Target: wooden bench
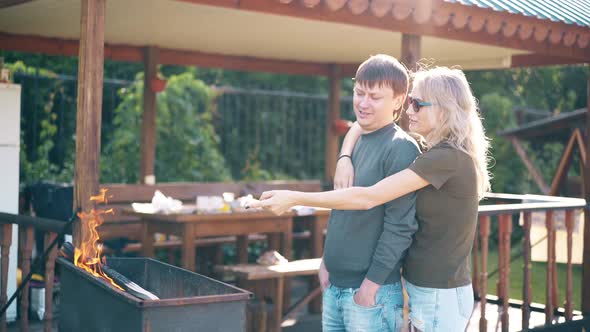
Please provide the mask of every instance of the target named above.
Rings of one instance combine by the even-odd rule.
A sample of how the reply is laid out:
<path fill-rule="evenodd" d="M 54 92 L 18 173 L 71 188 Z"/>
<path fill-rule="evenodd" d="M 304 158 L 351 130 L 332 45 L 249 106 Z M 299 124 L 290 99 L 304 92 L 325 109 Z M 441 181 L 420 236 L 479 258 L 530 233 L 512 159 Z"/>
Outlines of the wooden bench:
<path fill-rule="evenodd" d="M 274 304 L 271 316 L 271 325 L 275 331 L 281 331 L 281 324 L 286 320 L 291 318 L 307 304 L 316 297 L 321 294 L 321 288 L 317 287 L 313 289 L 302 299 L 292 307 L 287 310 L 284 316 L 282 314 L 284 295 L 284 279 L 289 277 L 300 276 L 311 276 L 315 279 L 318 274 L 321 258 L 316 258 L 293 261 L 283 264 L 268 266 L 257 264 L 249 264 L 227 265 L 216 266 L 215 270 L 220 273 L 225 273 L 233 275 L 237 278 L 237 286 L 252 291 L 258 299 L 270 298 Z"/>

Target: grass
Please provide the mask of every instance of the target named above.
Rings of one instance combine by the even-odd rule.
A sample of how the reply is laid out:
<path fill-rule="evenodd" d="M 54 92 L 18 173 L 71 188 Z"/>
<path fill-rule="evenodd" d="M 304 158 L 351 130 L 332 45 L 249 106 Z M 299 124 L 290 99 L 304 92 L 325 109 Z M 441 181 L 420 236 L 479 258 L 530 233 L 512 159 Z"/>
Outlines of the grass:
<path fill-rule="evenodd" d="M 532 262 L 531 269 L 531 278 L 532 302 L 545 304 L 546 294 L 546 270 L 547 264 L 540 262 Z M 524 261 L 522 255 L 510 263 L 510 298 L 522 300 L 523 289 Z M 573 285 L 572 289 L 573 303 L 574 310 L 581 310 L 582 269 L 581 265 L 573 265 Z M 565 301 L 567 264 L 557 264 L 559 306 L 563 308 Z M 498 254 L 497 249 L 490 249 L 488 255 L 488 274 L 497 269 L 498 265 Z M 488 281 L 487 290 L 488 294 L 496 295 L 498 274 L 494 274 Z M 512 248 L 512 255 L 516 254 L 519 248 Z M 479 258 L 481 261 L 481 253 Z"/>

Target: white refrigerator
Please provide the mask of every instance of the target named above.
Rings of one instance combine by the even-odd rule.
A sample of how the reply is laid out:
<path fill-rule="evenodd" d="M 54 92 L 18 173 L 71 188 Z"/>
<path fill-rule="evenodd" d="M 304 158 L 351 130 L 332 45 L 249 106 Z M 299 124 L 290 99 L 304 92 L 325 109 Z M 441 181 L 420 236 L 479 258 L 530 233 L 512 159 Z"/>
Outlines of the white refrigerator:
<path fill-rule="evenodd" d="M 14 214 L 18 214 L 19 182 L 19 165 L 20 123 L 21 85 L 0 83 L 0 211 Z M 10 297 L 16 289 L 17 261 L 17 249 L 18 229 L 17 225 L 13 225 L 12 232 L 12 244 L 10 249 L 7 296 Z M 8 322 L 16 320 L 16 302 L 15 300 L 6 313 Z"/>

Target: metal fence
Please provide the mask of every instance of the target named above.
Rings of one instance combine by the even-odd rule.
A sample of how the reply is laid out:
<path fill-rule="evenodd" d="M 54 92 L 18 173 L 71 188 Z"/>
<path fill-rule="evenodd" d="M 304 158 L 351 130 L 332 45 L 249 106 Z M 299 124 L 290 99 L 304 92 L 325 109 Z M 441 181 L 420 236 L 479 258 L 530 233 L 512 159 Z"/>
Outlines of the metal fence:
<path fill-rule="evenodd" d="M 221 149 L 234 178 L 239 179 L 253 176 L 275 178 L 322 179 L 324 170 L 326 127 L 326 113 L 328 106 L 328 96 L 284 91 L 276 91 L 228 88 L 222 88 L 222 94 L 217 99 L 217 132 L 221 140 Z M 352 115 L 352 98 L 346 97 L 341 100 L 342 116 L 349 119 Z"/>
<path fill-rule="evenodd" d="M 34 74 L 18 72 L 14 73 L 14 83 L 22 85 L 21 104 L 21 132 L 22 142 L 21 149 L 28 161 L 33 161 L 48 157 L 50 163 L 59 167 L 65 167 L 64 163 L 71 162 L 75 148 L 75 142 L 77 99 L 77 77 L 62 75 L 48 76 L 40 75 L 38 69 Z M 102 142 L 109 140 L 112 132 L 114 111 L 120 101 L 117 91 L 133 82 L 111 79 L 105 79 L 103 89 Z M 47 148 L 47 155 L 44 155 L 43 145 L 47 141 L 52 142 Z"/>
<path fill-rule="evenodd" d="M 316 94 L 225 87 L 218 88 L 220 93 L 215 102 L 215 127 L 220 140 L 220 149 L 235 180 L 252 179 L 322 179 L 325 154 L 325 139 L 326 113 L 328 106 L 328 96 Z M 68 167 L 73 161 L 75 147 L 77 79 L 73 76 L 57 75 L 50 77 L 37 73 L 15 73 L 14 82 L 22 85 L 21 117 L 22 149 L 27 160 L 34 161 L 45 158 L 58 168 Z M 114 111 L 121 100 L 118 91 L 134 82 L 105 78 L 103 93 L 102 131 L 101 138 L 103 147 L 111 139 L 115 126 L 113 122 Z M 342 118 L 354 119 L 351 97 L 342 97 Z"/>

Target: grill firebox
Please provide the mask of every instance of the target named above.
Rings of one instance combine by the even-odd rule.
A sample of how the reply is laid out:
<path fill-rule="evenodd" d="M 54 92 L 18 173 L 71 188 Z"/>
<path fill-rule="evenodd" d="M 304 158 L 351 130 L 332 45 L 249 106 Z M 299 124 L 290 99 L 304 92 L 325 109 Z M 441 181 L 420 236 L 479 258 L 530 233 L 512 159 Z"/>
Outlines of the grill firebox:
<path fill-rule="evenodd" d="M 135 283 L 157 295 L 161 300 L 141 300 L 127 293 L 118 291 L 113 287 L 81 270 L 65 259 L 58 258 L 58 262 L 61 266 L 61 288 L 59 330 L 64 331 L 246 331 L 246 304 L 252 294 L 246 291 L 202 275 L 148 258 L 107 258 L 107 265 L 122 274 Z"/>

